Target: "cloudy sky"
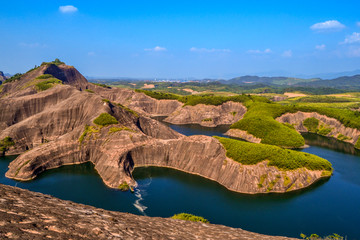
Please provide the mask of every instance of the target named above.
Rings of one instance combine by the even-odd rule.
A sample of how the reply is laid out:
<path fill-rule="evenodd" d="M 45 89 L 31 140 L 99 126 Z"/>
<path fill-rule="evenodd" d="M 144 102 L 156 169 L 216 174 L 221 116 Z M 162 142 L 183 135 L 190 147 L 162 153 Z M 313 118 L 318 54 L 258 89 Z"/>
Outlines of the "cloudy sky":
<path fill-rule="evenodd" d="M 24 72 L 35 65 L 58 58 L 76 67 L 86 76 L 115 77 L 199 78 L 208 77 L 229 77 L 247 74 L 274 75 L 309 75 L 319 73 L 350 71 L 360 69 L 360 1 L 280 1 L 188 1 L 184 0 L 180 1 L 86 1 L 82 0 L 52 1 L 5 1 L 1 2 L 0 27 L 1 31 L 0 44 L 0 71 L 11 73 Z"/>

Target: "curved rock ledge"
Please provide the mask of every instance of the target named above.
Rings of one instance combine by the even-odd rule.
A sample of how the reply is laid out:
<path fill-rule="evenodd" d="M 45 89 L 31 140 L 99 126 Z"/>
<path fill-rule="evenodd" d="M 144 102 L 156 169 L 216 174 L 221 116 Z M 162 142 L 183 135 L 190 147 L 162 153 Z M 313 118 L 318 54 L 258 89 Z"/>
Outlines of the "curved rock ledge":
<path fill-rule="evenodd" d="M 294 126 L 298 132 L 308 132 L 307 128 L 302 124 L 305 119 L 313 117 L 317 119 L 322 123 L 327 125 L 332 129 L 330 133 L 325 136 L 332 137 L 336 137 L 341 134 L 351 139 L 345 140 L 344 141 L 355 145 L 360 135 L 360 130 L 352 128 L 346 127 L 339 121 L 336 119 L 328 117 L 324 115 L 319 114 L 315 112 L 307 113 L 309 112 L 299 112 L 293 113 L 287 113 L 275 119 L 282 123 L 288 123 Z"/>
<path fill-rule="evenodd" d="M 225 135 L 237 138 L 243 139 L 249 142 L 256 143 L 260 143 L 261 141 L 261 139 L 254 136 L 254 135 L 247 133 L 248 132 L 243 130 L 237 129 L 230 129 L 223 135 Z"/>
<path fill-rule="evenodd" d="M 104 127 L 97 133 L 88 138 L 80 145 L 78 141 L 73 139 L 70 134 L 56 141 L 44 144 L 21 155 L 10 163 L 6 177 L 24 181 L 32 179 L 45 170 L 71 164 L 76 164 L 90 161 L 94 163 L 96 169 L 106 185 L 113 188 L 118 188 L 124 181 L 130 185 L 137 186 L 132 177 L 133 168 L 144 166 L 155 166 L 168 167 L 194 174 L 216 181 L 230 190 L 238 192 L 251 194 L 273 192 L 285 192 L 305 188 L 323 177 L 322 171 L 311 171 L 307 169 L 299 169 L 291 171 L 282 171 L 263 162 L 256 165 L 243 165 L 226 157 L 225 150 L 219 141 L 211 137 L 199 135 L 187 137 L 181 136 L 171 139 L 155 139 L 141 132 L 121 131 L 109 134 L 109 127 Z"/>
<path fill-rule="evenodd" d="M 251 240 L 263 239 L 266 240 L 291 240 L 292 238 L 273 236 L 269 236 L 246 231 L 239 228 L 233 228 L 220 225 L 200 223 L 166 218 L 139 216 L 133 214 L 111 211 L 63 200 L 47 195 L 0 184 L 0 239 L 7 239 L 102 239 L 172 239 L 176 240 L 190 239 L 188 240 L 209 239 L 219 240 L 228 239 Z"/>
<path fill-rule="evenodd" d="M 190 106 L 180 107 L 170 114 L 164 121 L 174 124 L 199 124 L 203 126 L 210 127 L 215 127 L 219 125 L 229 125 L 234 123 L 238 121 L 243 117 L 246 112 L 247 108 L 240 103 L 229 101 L 218 106 L 199 104 L 194 106 Z"/>

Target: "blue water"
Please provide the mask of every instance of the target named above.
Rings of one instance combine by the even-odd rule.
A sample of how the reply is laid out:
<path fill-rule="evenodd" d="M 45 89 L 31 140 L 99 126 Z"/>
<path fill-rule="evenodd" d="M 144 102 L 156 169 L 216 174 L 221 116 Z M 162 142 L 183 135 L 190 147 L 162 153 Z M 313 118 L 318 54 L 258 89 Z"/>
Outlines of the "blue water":
<path fill-rule="evenodd" d="M 334 165 L 334 175 L 327 181 L 322 181 L 305 190 L 283 194 L 248 195 L 231 192 L 215 182 L 193 175 L 171 169 L 151 167 L 139 168 L 134 171 L 134 176 L 140 186 L 134 193 L 117 191 L 106 187 L 94 169 L 91 163 L 73 166 L 67 166 L 45 172 L 32 182 L 17 182 L 4 177 L 9 162 L 12 157 L 0 158 L 0 182 L 52 195 L 64 199 L 112 210 L 155 216 L 168 217 L 180 212 L 187 212 L 202 216 L 214 223 L 227 225 L 265 234 L 298 237 L 300 233 L 311 234 L 328 235 L 335 232 L 350 239 L 360 239 L 360 229 L 358 225 L 360 220 L 360 153 L 350 145 L 309 134 L 304 136 L 307 142 L 313 145 L 303 150 L 328 159 Z M 198 125 L 193 132 L 191 126 L 171 126 L 185 135 L 198 134 Z M 200 130 L 202 134 L 211 135 L 220 135 L 225 131 L 221 130 L 215 134 L 216 129 L 205 129 Z"/>

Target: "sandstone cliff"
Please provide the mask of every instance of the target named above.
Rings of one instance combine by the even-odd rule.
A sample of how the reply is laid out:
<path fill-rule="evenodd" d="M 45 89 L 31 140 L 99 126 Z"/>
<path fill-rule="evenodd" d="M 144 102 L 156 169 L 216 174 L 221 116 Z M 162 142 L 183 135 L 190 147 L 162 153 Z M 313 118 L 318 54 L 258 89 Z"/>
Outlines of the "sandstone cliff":
<path fill-rule="evenodd" d="M 230 101 L 218 106 L 200 104 L 193 106 L 187 106 L 178 108 L 167 117 L 164 121 L 174 124 L 199 124 L 203 126 L 210 127 L 214 127 L 220 125 L 229 125 L 234 123 L 240 120 L 246 112 L 246 108 L 240 103 Z"/>
<path fill-rule="evenodd" d="M 124 182 L 137 186 L 131 174 L 135 167 L 148 165 L 169 167 L 200 175 L 216 181 L 231 190 L 244 193 L 281 192 L 299 189 L 308 186 L 322 177 L 320 172 L 303 169 L 289 172 L 284 172 L 269 166 L 265 162 L 252 166 L 244 166 L 226 157 L 224 148 L 216 139 L 204 136 L 185 137 L 159 122 L 142 115 L 142 113 L 153 115 L 167 115 L 183 105 L 177 101 L 169 100 L 155 100 L 143 94 L 124 89 L 111 89 L 89 84 L 75 68 L 65 65 L 45 64 L 25 74 L 18 80 L 4 85 L 0 102 L 0 140 L 8 136 L 14 139 L 15 144 L 6 154 L 21 154 L 9 166 L 7 177 L 23 181 L 32 179 L 45 170 L 71 164 L 75 164 L 91 161 L 107 186 L 117 188 Z M 37 91 L 31 82 L 44 74 L 50 74 L 63 82 L 43 91 Z M 232 110 L 237 110 L 233 117 L 241 117 L 245 110 L 241 104 L 229 102 L 217 107 L 209 106 L 217 111 L 228 114 Z M 109 113 L 118 122 L 108 126 L 98 126 L 92 122 L 102 113 Z M 81 91 L 90 87 L 93 91 Z M 128 108 L 123 105 L 134 108 L 138 113 Z"/>
<path fill-rule="evenodd" d="M 254 135 L 247 133 L 248 132 L 243 130 L 237 129 L 230 129 L 223 135 L 225 135 L 237 138 L 243 139 L 249 142 L 256 143 L 260 143 L 261 141 L 261 139 L 254 136 Z"/>
<path fill-rule="evenodd" d="M 339 134 L 346 136 L 341 140 L 348 142 L 352 144 L 356 143 L 360 135 L 360 130 L 346 127 L 339 121 L 333 118 L 328 117 L 324 115 L 319 114 L 315 112 L 310 113 L 306 112 L 299 112 L 293 113 L 287 113 L 277 118 L 276 120 L 283 123 L 288 123 L 294 126 L 297 131 L 302 132 L 308 132 L 308 130 L 303 123 L 305 119 L 313 117 L 319 120 L 321 125 L 329 129 L 329 133 L 325 136 L 338 138 Z"/>
<path fill-rule="evenodd" d="M 220 225 L 192 222 L 167 218 L 139 216 L 127 213 L 115 212 L 62 200 L 43 194 L 4 185 L 0 185 L 0 238 L 3 239 L 176 239 L 195 239 L 217 239 L 221 240 L 226 239 L 253 240 L 258 239 L 271 240 L 275 239 L 284 240 L 290 240 L 291 238 L 275 236 L 268 236 L 250 232 L 237 228 L 232 228 Z"/>

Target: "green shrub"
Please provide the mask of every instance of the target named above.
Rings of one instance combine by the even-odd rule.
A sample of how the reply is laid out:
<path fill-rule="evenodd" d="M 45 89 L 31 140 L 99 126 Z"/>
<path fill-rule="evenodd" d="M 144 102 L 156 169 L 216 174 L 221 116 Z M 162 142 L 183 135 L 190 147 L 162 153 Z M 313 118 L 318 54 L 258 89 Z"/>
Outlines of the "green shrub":
<path fill-rule="evenodd" d="M 108 113 L 104 113 L 100 114 L 96 119 L 95 118 L 93 122 L 97 125 L 101 126 L 105 126 L 114 124 L 118 124 L 118 123 L 117 119 Z"/>
<path fill-rule="evenodd" d="M 88 135 L 89 137 L 94 133 L 98 133 L 100 131 L 97 127 L 86 125 L 85 124 L 85 128 L 82 134 L 79 138 L 78 140 L 80 143 L 81 144 Z"/>
<path fill-rule="evenodd" d="M 360 149 L 360 135 L 355 145 L 355 148 Z"/>
<path fill-rule="evenodd" d="M 326 125 L 321 124 L 317 132 L 319 134 L 325 136 L 329 134 L 332 130 L 332 128 L 331 128 Z"/>
<path fill-rule="evenodd" d="M 161 99 L 178 100 L 179 100 L 180 96 L 170 93 L 158 92 L 146 90 L 135 89 L 135 92 L 143 93 L 155 99 L 161 100 Z"/>
<path fill-rule="evenodd" d="M 0 155 L 2 152 L 2 154 L 6 152 L 10 147 L 15 145 L 15 143 L 12 138 L 8 136 L 8 137 L 3 138 L 5 139 L 0 140 Z"/>
<path fill-rule="evenodd" d="M 99 83 L 92 83 L 95 85 L 105 88 L 111 88 L 111 87 L 105 84 Z"/>
<path fill-rule="evenodd" d="M 204 122 L 209 122 L 214 120 L 211 118 L 206 118 L 201 120 Z"/>
<path fill-rule="evenodd" d="M 352 140 L 352 138 L 344 135 L 340 133 L 339 133 L 337 137 L 337 139 L 341 141 Z"/>
<path fill-rule="evenodd" d="M 125 181 L 121 183 L 118 187 L 118 189 L 120 189 L 122 191 L 128 191 L 130 188 L 127 182 Z"/>
<path fill-rule="evenodd" d="M 84 90 L 90 93 L 96 93 L 92 90 L 90 89 L 86 89 Z"/>
<path fill-rule="evenodd" d="M 41 66 L 46 65 L 54 65 L 58 66 L 64 64 L 65 64 L 65 63 L 61 61 L 57 58 L 53 61 L 51 62 L 43 62 L 41 65 Z"/>
<path fill-rule="evenodd" d="M 40 91 L 44 91 L 52 87 L 57 84 L 62 84 L 62 81 L 58 79 L 54 78 L 50 78 L 50 79 L 40 82 L 36 84 L 35 85 L 37 90 Z"/>
<path fill-rule="evenodd" d="M 331 163 L 324 159 L 314 155 L 308 153 L 300 152 L 292 150 L 285 149 L 275 146 L 245 142 L 227 138 L 214 137 L 219 140 L 226 150 L 226 156 L 232 159 L 245 165 L 253 165 L 263 161 L 268 160 L 270 166 L 275 166 L 283 170 L 291 170 L 300 168 L 304 167 L 310 170 L 323 170 L 332 171 Z"/>
<path fill-rule="evenodd" d="M 313 117 L 309 118 L 308 118 L 303 121 L 303 125 L 306 127 L 309 132 L 311 132 L 316 133 L 319 125 L 319 120 Z"/>
<path fill-rule="evenodd" d="M 42 79 L 55 78 L 50 74 L 44 74 L 39 76 L 35 79 Z"/>
<path fill-rule="evenodd" d="M 4 84 L 7 83 L 16 81 L 20 79 L 20 78 L 24 75 L 20 73 L 17 73 L 11 77 L 7 79 L 3 82 Z"/>
<path fill-rule="evenodd" d="M 289 109 L 287 106 L 283 106 L 279 104 L 271 104 L 260 102 L 254 102 L 248 107 L 248 111 L 241 120 L 231 125 L 231 128 L 237 129 L 244 130 L 253 135 L 257 137 L 262 139 L 261 143 L 293 148 L 299 148 L 305 144 L 303 137 L 294 129 L 284 125 L 275 120 L 274 118 L 280 116 L 285 113 L 289 111 Z"/>
<path fill-rule="evenodd" d="M 198 222 L 208 223 L 210 222 L 206 219 L 200 216 L 196 216 L 192 214 L 184 213 L 178 213 L 180 214 L 176 214 L 170 218 L 175 219 L 177 219 L 189 221 Z"/>
<path fill-rule="evenodd" d="M 108 133 L 110 134 L 113 133 L 125 130 L 126 131 L 135 132 L 135 131 L 127 127 L 123 126 L 124 127 L 112 127 L 110 128 Z"/>

